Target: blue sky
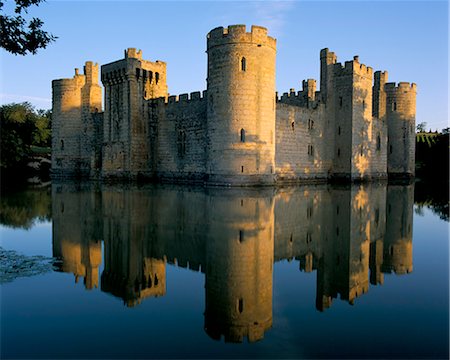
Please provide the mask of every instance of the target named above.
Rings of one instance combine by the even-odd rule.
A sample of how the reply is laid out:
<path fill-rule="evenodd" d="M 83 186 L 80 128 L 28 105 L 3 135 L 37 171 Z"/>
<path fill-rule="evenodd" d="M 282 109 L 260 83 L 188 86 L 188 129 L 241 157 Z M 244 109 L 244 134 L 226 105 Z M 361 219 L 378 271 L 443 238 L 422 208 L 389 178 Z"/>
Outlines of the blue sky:
<path fill-rule="evenodd" d="M 51 79 L 72 77 L 75 66 L 81 68 L 86 60 L 91 60 L 103 64 L 123 58 L 123 49 L 130 47 L 142 48 L 144 58 L 153 61 L 158 59 L 168 62 L 168 90 L 173 95 L 206 89 L 206 34 L 214 27 L 233 24 L 260 25 L 268 27 L 270 35 L 277 38 L 277 90 L 281 93 L 293 88 L 300 90 L 302 79 L 311 78 L 319 80 L 319 50 L 325 47 L 336 53 L 341 63 L 359 54 L 360 61 L 377 70 L 388 70 L 390 81 L 416 82 L 418 86 L 417 107 L 417 123 L 425 121 L 433 130 L 448 127 L 448 1 L 268 1 L 165 1 L 77 1 L 49 0 L 38 7 L 31 8 L 29 13 L 44 20 L 46 29 L 58 37 L 57 41 L 34 56 L 15 56 L 0 50 L 0 103 L 29 101 L 39 108 L 51 108 Z"/>

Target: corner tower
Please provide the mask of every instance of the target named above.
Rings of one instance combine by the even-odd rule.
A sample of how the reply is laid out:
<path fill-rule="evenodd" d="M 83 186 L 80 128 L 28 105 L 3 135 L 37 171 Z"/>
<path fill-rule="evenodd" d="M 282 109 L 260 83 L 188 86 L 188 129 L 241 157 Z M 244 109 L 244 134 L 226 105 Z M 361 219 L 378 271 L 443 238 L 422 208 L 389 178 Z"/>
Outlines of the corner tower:
<path fill-rule="evenodd" d="M 388 132 L 387 167 L 388 176 L 392 178 L 407 178 L 414 177 L 415 173 L 415 128 L 416 106 L 416 84 L 404 82 L 400 82 L 397 87 L 395 83 L 389 83 L 385 84 L 386 101 L 386 113 Z"/>
<path fill-rule="evenodd" d="M 219 27 L 212 30 L 207 37 L 208 68 L 207 83 L 207 128 L 208 132 L 207 163 L 206 173 L 208 182 L 235 185 L 269 183 L 274 183 L 275 153 L 275 72 L 276 40 L 267 35 L 267 28 L 252 25 L 251 32 L 246 32 L 245 25 L 234 25 L 227 28 Z"/>

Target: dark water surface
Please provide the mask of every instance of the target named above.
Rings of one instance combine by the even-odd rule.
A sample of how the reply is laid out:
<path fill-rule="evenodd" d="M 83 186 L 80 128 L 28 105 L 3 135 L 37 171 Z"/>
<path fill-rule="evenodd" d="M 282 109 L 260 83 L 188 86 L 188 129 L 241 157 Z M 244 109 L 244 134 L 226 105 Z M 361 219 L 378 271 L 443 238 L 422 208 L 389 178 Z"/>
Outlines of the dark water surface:
<path fill-rule="evenodd" d="M 434 207 L 432 201 L 414 199 L 414 185 L 303 186 L 291 188 L 239 189 L 211 189 L 161 186 L 135 187 L 53 184 L 51 188 L 4 194 L 1 201 L 1 240 L 3 268 L 1 294 L 1 358 L 404 358 L 449 358 L 449 278 L 448 205 Z M 39 272 L 27 271 L 37 254 L 54 268 Z M 17 257 L 6 251 L 15 250 Z"/>

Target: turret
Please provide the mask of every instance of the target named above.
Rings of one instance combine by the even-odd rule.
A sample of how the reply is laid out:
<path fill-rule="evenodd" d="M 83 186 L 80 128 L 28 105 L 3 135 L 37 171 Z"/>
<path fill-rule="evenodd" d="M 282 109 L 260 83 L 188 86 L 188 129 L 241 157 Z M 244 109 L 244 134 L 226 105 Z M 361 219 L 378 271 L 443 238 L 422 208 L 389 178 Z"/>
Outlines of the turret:
<path fill-rule="evenodd" d="M 400 82 L 397 87 L 395 83 L 388 83 L 385 85 L 386 99 L 386 115 L 388 127 L 388 135 L 387 164 L 388 176 L 392 178 L 409 178 L 415 176 L 415 128 L 416 106 L 416 84 L 404 82 Z"/>
<path fill-rule="evenodd" d="M 234 184 L 274 183 L 275 151 L 275 68 L 276 40 L 267 35 L 267 29 L 254 25 L 249 33 L 244 25 L 234 25 L 227 28 L 220 27 L 212 30 L 207 37 L 208 68 L 207 87 L 207 110 L 208 156 L 206 173 L 209 183 Z"/>
<path fill-rule="evenodd" d="M 325 48 L 320 51 L 320 91 L 321 97 L 323 102 L 327 102 L 327 98 L 328 90 L 331 84 L 332 75 L 333 75 L 332 69 L 332 65 L 336 63 L 337 57 L 334 52 L 330 52 L 328 48 Z"/>
<path fill-rule="evenodd" d="M 92 113 L 101 111 L 102 104 L 101 97 L 101 89 L 98 83 L 98 65 L 87 61 L 84 70 L 84 74 L 79 74 L 79 69 L 75 69 L 74 78 L 54 80 L 52 84 L 53 99 L 52 116 L 52 174 L 58 177 L 62 176 L 67 177 L 89 176 L 93 165 L 92 161 L 94 152 L 93 148 L 95 120 Z"/>
<path fill-rule="evenodd" d="M 384 88 L 386 83 L 388 79 L 388 72 L 386 71 L 382 72 L 377 70 L 374 74 L 374 84 L 372 92 L 372 115 L 379 119 L 385 120 L 386 110 L 386 93 Z"/>

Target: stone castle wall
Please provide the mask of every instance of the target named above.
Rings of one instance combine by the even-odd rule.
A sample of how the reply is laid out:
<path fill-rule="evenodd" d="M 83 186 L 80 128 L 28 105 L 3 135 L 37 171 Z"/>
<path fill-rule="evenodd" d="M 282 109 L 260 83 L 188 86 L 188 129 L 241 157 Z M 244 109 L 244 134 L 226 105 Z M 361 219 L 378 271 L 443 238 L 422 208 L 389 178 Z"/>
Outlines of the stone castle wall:
<path fill-rule="evenodd" d="M 207 112 L 205 93 L 195 92 L 189 95 L 185 94 L 178 96 L 170 96 L 167 102 L 162 98 L 155 101 L 149 100 L 147 104 L 147 108 L 150 126 L 155 130 L 151 137 L 150 142 L 152 149 L 152 157 L 154 157 L 155 171 L 157 178 L 162 180 L 194 182 L 203 180 L 206 169 L 206 156 L 207 152 L 206 133 L 206 110 Z"/>
<path fill-rule="evenodd" d="M 415 117 L 416 85 L 387 83 L 387 72 L 379 72 L 359 62 L 358 56 L 342 65 L 335 54 L 327 49 L 320 50 L 320 91 L 316 90 L 316 80 L 310 79 L 302 81 L 303 89 L 297 93 L 292 89 L 278 98 L 275 87 L 276 40 L 268 35 L 265 28 L 254 26 L 248 32 L 243 24 L 213 29 L 207 37 L 208 70 L 206 91 L 174 96 L 168 95 L 166 63 L 158 60 L 153 62 L 142 59 L 142 52 L 132 48 L 126 50 L 124 59 L 101 66 L 101 77 L 105 92 L 104 112 L 98 112 L 101 108 L 101 89 L 98 83 L 98 66 L 87 61 L 84 75 L 76 74 L 74 78 L 53 81 L 53 143 L 52 172 L 55 177 L 86 177 L 109 180 L 114 178 L 133 180 L 144 178 L 164 182 L 195 182 L 216 185 L 270 185 L 283 183 L 340 179 L 355 181 L 392 176 L 414 177 Z"/>

